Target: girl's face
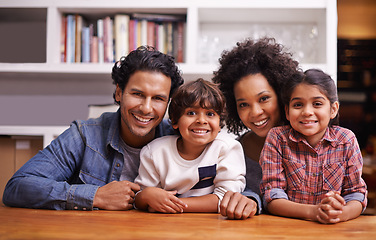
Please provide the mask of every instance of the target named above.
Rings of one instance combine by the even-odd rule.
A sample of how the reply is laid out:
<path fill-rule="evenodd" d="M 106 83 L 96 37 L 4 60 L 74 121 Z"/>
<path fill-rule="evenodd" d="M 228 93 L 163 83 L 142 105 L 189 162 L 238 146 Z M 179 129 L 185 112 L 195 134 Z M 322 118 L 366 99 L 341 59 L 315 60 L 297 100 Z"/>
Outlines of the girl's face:
<path fill-rule="evenodd" d="M 331 104 L 329 99 L 323 94 L 317 86 L 302 83 L 296 86 L 292 93 L 289 104 L 286 108 L 286 117 L 290 122 L 292 128 L 304 135 L 309 144 L 314 147 L 323 137 L 331 119 L 335 118 L 337 114 L 339 106 L 338 102 Z"/>
<path fill-rule="evenodd" d="M 244 77 L 237 82 L 234 86 L 234 93 L 237 106 L 237 111 L 240 118 L 244 125 L 253 131 L 257 136 L 265 138 L 270 129 L 278 125 L 280 121 L 280 114 L 277 95 L 267 80 L 262 74 L 258 73 L 259 74 L 249 75 Z"/>
<path fill-rule="evenodd" d="M 220 117 L 214 110 L 210 109 L 205 109 L 196 104 L 195 106 L 185 109 L 184 113 L 178 120 L 177 124 L 173 125 L 173 129 L 178 129 L 182 137 L 183 141 L 183 145 L 188 144 L 192 146 L 200 147 L 204 147 L 215 139 L 220 130 Z"/>

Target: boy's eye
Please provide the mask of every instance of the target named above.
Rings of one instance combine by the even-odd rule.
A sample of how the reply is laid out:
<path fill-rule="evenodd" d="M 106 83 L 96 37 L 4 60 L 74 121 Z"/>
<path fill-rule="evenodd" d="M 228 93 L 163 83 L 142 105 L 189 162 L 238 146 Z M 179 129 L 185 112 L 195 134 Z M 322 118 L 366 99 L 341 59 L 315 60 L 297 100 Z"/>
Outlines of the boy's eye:
<path fill-rule="evenodd" d="M 215 116 L 217 114 L 214 112 L 208 112 L 207 115 L 211 117 Z"/>
<path fill-rule="evenodd" d="M 194 115 L 197 114 L 193 111 L 187 111 L 187 115 Z"/>

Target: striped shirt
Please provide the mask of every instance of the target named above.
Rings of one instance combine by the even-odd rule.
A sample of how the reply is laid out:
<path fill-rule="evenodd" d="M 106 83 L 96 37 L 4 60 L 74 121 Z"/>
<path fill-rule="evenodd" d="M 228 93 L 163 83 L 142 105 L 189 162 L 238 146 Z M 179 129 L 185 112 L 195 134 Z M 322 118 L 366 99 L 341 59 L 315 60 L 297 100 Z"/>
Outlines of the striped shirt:
<path fill-rule="evenodd" d="M 365 181 L 361 178 L 363 161 L 357 140 L 353 132 L 347 129 L 337 126 L 328 127 L 322 139 L 315 147 L 311 147 L 307 141 L 297 132 L 289 126 L 282 126 L 271 129 L 268 135 L 260 157 L 260 163 L 263 172 L 263 176 L 260 188 L 261 192 L 264 196 L 265 205 L 274 199 L 281 198 L 304 204 L 316 204 L 320 203 L 326 193 L 330 191 L 339 191 L 346 202 L 353 200 L 357 200 L 361 202 L 364 209 L 367 203 L 367 193 Z"/>

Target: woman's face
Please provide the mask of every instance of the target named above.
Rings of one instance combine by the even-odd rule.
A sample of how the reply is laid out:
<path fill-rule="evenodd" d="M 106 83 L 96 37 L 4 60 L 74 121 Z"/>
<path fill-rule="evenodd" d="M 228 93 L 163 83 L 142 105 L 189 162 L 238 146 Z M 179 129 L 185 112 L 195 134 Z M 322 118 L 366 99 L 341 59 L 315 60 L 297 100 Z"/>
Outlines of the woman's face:
<path fill-rule="evenodd" d="M 278 104 L 278 99 L 277 95 L 267 80 L 261 73 L 246 76 L 240 79 L 234 86 L 234 92 L 238 115 L 245 126 L 252 130 L 257 136 L 265 138 L 270 129 L 278 125 L 280 121 L 280 112 Z"/>

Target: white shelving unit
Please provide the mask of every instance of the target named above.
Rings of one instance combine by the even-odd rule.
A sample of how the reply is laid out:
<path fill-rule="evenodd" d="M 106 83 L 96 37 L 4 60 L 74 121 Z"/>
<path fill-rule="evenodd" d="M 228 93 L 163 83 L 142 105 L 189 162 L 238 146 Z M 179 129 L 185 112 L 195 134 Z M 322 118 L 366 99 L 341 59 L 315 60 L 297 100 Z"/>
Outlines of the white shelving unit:
<path fill-rule="evenodd" d="M 92 90 L 105 84 L 111 85 L 110 75 L 113 64 L 109 63 L 102 64 L 66 63 L 60 63 L 60 35 L 62 15 L 68 13 L 78 13 L 92 18 L 107 16 L 113 16 L 117 13 L 145 12 L 149 13 L 182 14 L 187 15 L 185 46 L 185 56 L 184 63 L 179 64 L 185 79 L 189 81 L 198 77 L 211 78 L 212 74 L 218 67 L 217 63 L 221 50 L 232 48 L 236 42 L 248 37 L 256 37 L 254 30 L 256 25 L 261 29 L 265 26 L 272 26 L 283 34 L 290 34 L 288 26 L 293 27 L 297 25 L 306 26 L 314 26 L 317 35 L 315 57 L 308 61 L 301 61 L 302 68 L 320 68 L 327 72 L 335 79 L 337 70 L 337 17 L 336 0 L 242 0 L 158 0 L 140 0 L 136 1 L 122 0 L 15 0 L 1 0 L 0 5 L 0 30 L 16 24 L 19 20 L 40 34 L 38 43 L 43 42 L 41 49 L 35 50 L 33 46 L 29 47 L 30 51 L 34 51 L 35 58 L 31 57 L 31 61 L 24 62 L 25 50 L 16 51 L 19 47 L 10 47 L 19 58 L 10 62 L 4 56 L 0 59 L 0 98 L 5 96 L 12 95 L 12 90 L 8 90 L 5 94 L 1 89 L 12 89 L 19 82 L 31 84 L 35 81 L 49 86 L 45 91 L 54 86 L 55 82 L 68 80 L 69 84 L 76 84 L 84 89 L 83 80 L 90 84 Z M 221 43 L 215 51 L 210 52 L 210 48 L 202 48 L 203 37 L 212 38 L 213 36 Z M 283 44 L 290 47 L 294 53 L 295 42 L 284 42 Z M 96 93 L 101 96 L 111 94 L 111 89 Z M 60 94 L 69 97 L 72 93 L 64 88 Z M 42 91 L 31 87 L 31 93 Z M 204 55 L 209 58 L 206 62 L 202 59 Z M 265 30 L 259 33 L 273 34 Z M 62 125 L 52 121 L 51 125 Z M 22 91 L 13 94 L 22 94 L 27 90 Z M 303 48 L 306 43 L 302 41 Z"/>

